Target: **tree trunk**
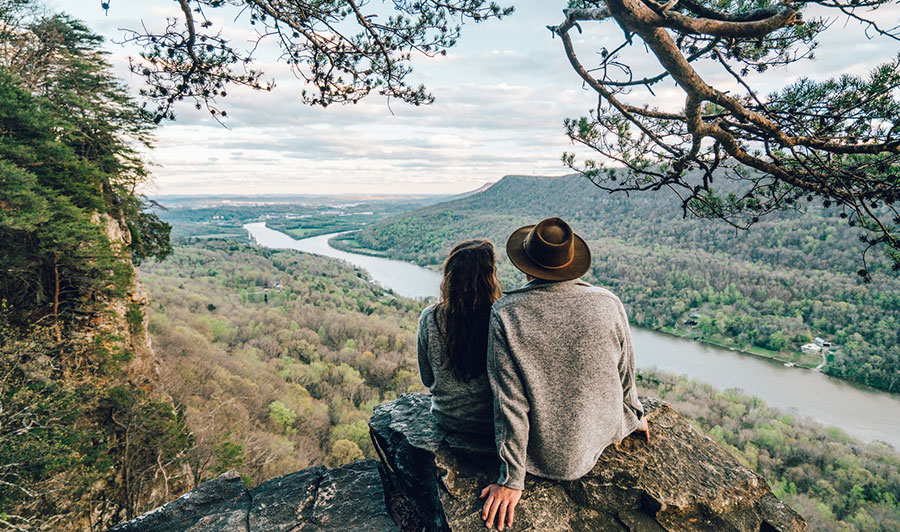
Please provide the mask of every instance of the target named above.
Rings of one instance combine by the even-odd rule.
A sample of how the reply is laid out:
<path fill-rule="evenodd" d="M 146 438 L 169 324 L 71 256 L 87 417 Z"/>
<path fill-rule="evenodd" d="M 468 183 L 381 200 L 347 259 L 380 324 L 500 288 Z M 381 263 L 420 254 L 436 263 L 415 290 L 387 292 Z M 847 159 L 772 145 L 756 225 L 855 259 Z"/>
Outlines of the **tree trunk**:
<path fill-rule="evenodd" d="M 56 335 L 57 344 L 62 344 L 61 329 L 59 319 L 59 301 L 61 282 L 60 283 L 59 262 L 59 254 L 54 254 L 54 295 L 53 304 L 54 324 Z"/>

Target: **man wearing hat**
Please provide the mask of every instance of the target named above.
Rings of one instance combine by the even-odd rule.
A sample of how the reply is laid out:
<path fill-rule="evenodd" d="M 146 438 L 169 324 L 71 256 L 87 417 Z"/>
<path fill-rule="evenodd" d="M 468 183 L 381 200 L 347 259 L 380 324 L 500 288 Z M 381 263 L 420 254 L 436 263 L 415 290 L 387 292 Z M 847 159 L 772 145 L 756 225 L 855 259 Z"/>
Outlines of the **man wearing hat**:
<path fill-rule="evenodd" d="M 480 496 L 486 499 L 482 517 L 490 529 L 496 518 L 498 530 L 512 524 L 515 507 L 524 488 L 526 472 L 549 479 L 574 480 L 591 471 L 605 447 L 640 429 L 649 437 L 635 383 L 633 346 L 627 316 L 621 301 L 611 292 L 578 279 L 588 271 L 592 257 L 586 243 L 560 218 L 549 218 L 535 225 L 520 228 L 509 237 L 506 248 L 511 263 L 527 275 L 528 281 L 522 288 L 509 292 L 493 305 L 490 320 L 487 369 L 494 397 L 494 426 L 500 470 L 498 482 L 485 488 Z"/>

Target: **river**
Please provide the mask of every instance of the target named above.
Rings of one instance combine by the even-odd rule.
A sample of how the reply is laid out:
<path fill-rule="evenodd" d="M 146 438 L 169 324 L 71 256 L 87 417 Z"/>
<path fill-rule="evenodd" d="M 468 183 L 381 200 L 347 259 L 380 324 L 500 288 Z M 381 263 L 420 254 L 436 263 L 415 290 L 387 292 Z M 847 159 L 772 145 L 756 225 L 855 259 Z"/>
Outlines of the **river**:
<path fill-rule="evenodd" d="M 632 328 L 637 364 L 639 368 L 653 367 L 713 384 L 720 389 L 737 388 L 763 399 L 767 404 L 796 413 L 828 426 L 837 427 L 864 441 L 881 440 L 900 450 L 900 397 L 835 378 L 816 371 L 784 366 L 780 363 L 691 340 L 687 340 L 640 328 Z M 440 274 L 407 262 L 345 252 L 329 246 L 328 240 L 340 233 L 335 233 L 297 240 L 283 233 L 267 228 L 264 223 L 252 223 L 244 226 L 259 245 L 272 248 L 287 248 L 341 259 L 368 271 L 374 281 L 406 297 L 421 298 L 438 295 Z"/>
<path fill-rule="evenodd" d="M 408 262 L 346 252 L 332 247 L 328 244 L 328 240 L 342 233 L 332 233 L 298 240 L 284 233 L 270 229 L 264 222 L 247 224 L 244 227 L 259 245 L 270 248 L 291 249 L 340 259 L 366 270 L 374 281 L 402 296 L 415 299 L 422 299 L 438 295 L 441 279 L 440 274 Z"/>

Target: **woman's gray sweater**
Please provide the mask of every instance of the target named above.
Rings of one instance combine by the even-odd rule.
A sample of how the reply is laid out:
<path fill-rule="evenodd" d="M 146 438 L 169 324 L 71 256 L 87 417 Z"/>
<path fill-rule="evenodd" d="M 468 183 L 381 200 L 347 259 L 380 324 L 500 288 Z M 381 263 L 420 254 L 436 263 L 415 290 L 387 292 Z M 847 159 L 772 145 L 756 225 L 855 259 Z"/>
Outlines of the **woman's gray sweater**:
<path fill-rule="evenodd" d="M 445 341 L 437 326 L 435 314 L 437 305 L 430 305 L 421 313 L 418 325 L 417 352 L 419 370 L 422 381 L 430 390 L 432 397 L 432 412 L 440 424 L 451 430 L 491 435 L 493 432 L 493 400 L 490 387 L 486 373 L 468 382 L 462 382 L 454 377 L 444 361 Z"/>

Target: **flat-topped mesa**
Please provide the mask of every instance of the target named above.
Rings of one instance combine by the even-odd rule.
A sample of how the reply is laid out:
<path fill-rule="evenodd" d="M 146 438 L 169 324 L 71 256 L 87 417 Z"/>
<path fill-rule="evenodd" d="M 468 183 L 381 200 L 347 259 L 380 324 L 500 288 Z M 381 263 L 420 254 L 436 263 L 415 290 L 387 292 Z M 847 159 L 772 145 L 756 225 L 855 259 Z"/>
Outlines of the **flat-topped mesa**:
<path fill-rule="evenodd" d="M 516 510 L 515 525 L 508 530 L 622 532 L 802 532 L 808 527 L 801 517 L 775 497 L 766 481 L 708 438 L 697 433 L 684 418 L 660 401 L 641 397 L 650 426 L 651 442 L 634 436 L 606 449 L 589 475 L 574 481 L 554 481 L 528 476 L 523 496 Z M 430 413 L 430 397 L 408 393 L 393 401 L 377 406 L 369 422 L 371 434 L 381 460 L 379 464 L 388 511 L 403 531 L 454 532 L 485 531 L 481 516 L 482 501 L 476 498 L 481 489 L 496 479 L 498 468 L 491 441 L 472 441 L 439 429 Z"/>

